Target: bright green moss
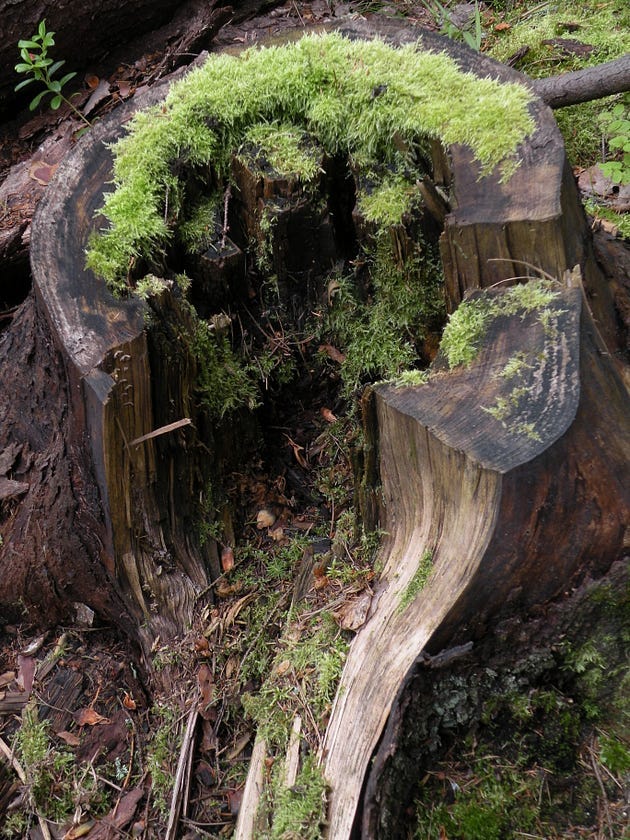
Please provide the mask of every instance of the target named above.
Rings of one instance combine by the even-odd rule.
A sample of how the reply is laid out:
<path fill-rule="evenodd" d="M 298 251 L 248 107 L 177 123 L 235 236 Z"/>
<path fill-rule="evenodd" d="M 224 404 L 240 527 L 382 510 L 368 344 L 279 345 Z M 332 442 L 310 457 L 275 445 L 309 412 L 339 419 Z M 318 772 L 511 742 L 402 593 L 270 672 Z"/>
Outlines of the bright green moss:
<path fill-rule="evenodd" d="M 485 294 L 472 300 L 462 302 L 456 311 L 451 315 L 445 328 L 440 349 L 444 354 L 450 368 L 471 363 L 476 356 L 489 321 L 498 316 L 537 311 L 540 320 L 544 323 L 550 305 L 559 295 L 559 291 L 555 284 L 547 280 L 531 280 L 527 283 L 513 286 L 498 295 Z"/>
<path fill-rule="evenodd" d="M 219 178 L 227 177 L 230 157 L 256 125 L 277 122 L 310 132 L 328 154 L 344 153 L 360 166 L 393 161 L 400 143 L 412 146 L 419 137 L 438 137 L 444 144 L 463 143 L 471 148 L 485 173 L 499 166 L 506 179 L 517 165 L 517 145 L 535 128 L 527 107 L 532 96 L 524 86 L 499 82 L 461 71 L 448 55 L 422 51 L 414 45 L 394 48 L 379 40 L 363 42 L 348 40 L 337 34 L 310 36 L 283 46 L 248 50 L 237 56 L 217 54 L 172 87 L 164 103 L 134 117 L 128 134 L 114 146 L 114 193 L 106 197 L 103 213 L 111 228 L 91 241 L 86 264 L 121 292 L 137 258 L 165 245 L 186 200 L 177 172 L 185 166 L 189 174 L 202 173 L 211 165 Z"/>

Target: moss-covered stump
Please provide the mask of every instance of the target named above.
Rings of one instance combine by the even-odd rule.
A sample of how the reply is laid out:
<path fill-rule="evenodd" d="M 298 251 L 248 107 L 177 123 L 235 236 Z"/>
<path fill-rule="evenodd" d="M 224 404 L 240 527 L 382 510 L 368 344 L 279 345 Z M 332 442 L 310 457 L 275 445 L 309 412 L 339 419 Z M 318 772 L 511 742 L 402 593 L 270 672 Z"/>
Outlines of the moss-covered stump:
<path fill-rule="evenodd" d="M 116 582 L 134 621 L 123 629 L 146 646 L 188 624 L 196 595 L 218 572 L 215 530 L 198 524 L 214 512 L 223 465 L 284 349 L 284 326 L 289 316 L 298 353 L 315 317 L 324 350 L 339 364 L 343 398 L 355 397 L 367 382 L 386 379 L 367 399 L 366 483 L 359 489 L 359 508 L 384 526 L 383 567 L 366 624 L 354 638 L 320 757 L 329 791 L 328 837 L 342 840 L 361 830 L 361 801 L 374 752 L 416 658 L 481 639 L 504 608 L 523 615 L 564 591 L 580 574 L 605 574 L 621 550 L 627 513 L 627 394 L 600 335 L 616 349 L 613 307 L 590 249 L 588 233 L 552 115 L 513 71 L 446 40 L 402 26 L 349 23 L 337 34 L 306 38 L 284 47 L 218 56 L 171 88 L 157 106 L 126 124 L 127 111 L 92 131 L 60 169 L 34 224 L 32 259 L 38 301 L 67 369 L 71 387 L 71 443 L 89 450 L 104 512 L 90 549 Z M 453 312 L 439 353 L 429 373 L 415 369 L 433 358 L 445 303 Z M 445 276 L 443 295 L 435 253 L 439 237 Z"/>

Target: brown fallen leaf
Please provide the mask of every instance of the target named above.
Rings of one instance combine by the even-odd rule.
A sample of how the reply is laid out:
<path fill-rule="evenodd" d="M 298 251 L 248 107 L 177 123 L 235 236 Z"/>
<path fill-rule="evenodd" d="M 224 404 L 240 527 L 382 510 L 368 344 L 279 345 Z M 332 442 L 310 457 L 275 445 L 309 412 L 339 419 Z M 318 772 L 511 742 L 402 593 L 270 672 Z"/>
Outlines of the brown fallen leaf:
<path fill-rule="evenodd" d="M 123 705 L 126 709 L 131 710 L 135 710 L 137 706 L 136 702 L 131 695 L 126 691 L 123 700 Z"/>
<path fill-rule="evenodd" d="M 20 690 L 26 693 L 30 693 L 32 689 L 36 666 L 36 662 L 33 656 L 24 656 L 19 653 L 17 658 L 18 668 L 17 683 Z"/>
<path fill-rule="evenodd" d="M 99 724 L 106 724 L 110 723 L 110 720 L 96 712 L 93 708 L 88 707 L 77 711 L 74 715 L 75 719 L 79 726 L 83 726 L 87 725 L 92 726 Z"/>
<path fill-rule="evenodd" d="M 16 677 L 15 671 L 7 671 L 0 675 L 0 689 L 5 687 L 11 683 Z"/>
<path fill-rule="evenodd" d="M 76 747 L 80 745 L 80 739 L 76 734 L 63 730 L 57 733 L 57 737 L 64 741 L 67 745 Z"/>
<path fill-rule="evenodd" d="M 508 23 L 504 21 L 495 25 L 495 31 L 499 32 L 504 31 L 511 29 L 511 24 Z"/>
<path fill-rule="evenodd" d="M 323 344 L 318 347 L 319 352 L 323 352 L 332 360 L 340 364 L 344 362 L 346 357 L 345 354 L 332 345 L 328 344 Z"/>
<path fill-rule="evenodd" d="M 85 837 L 89 834 L 96 823 L 93 819 L 88 821 L 71 827 L 63 836 L 63 840 L 77 840 L 77 838 Z"/>
<path fill-rule="evenodd" d="M 208 665 L 204 663 L 200 667 L 197 674 L 197 679 L 200 696 L 198 706 L 200 715 L 204 720 L 211 721 L 216 720 L 217 710 L 211 706 L 215 698 L 215 686 L 213 674 Z"/>
<path fill-rule="evenodd" d="M 271 527 L 276 522 L 276 518 L 272 511 L 266 508 L 262 508 L 264 509 L 259 510 L 256 517 L 256 527 L 260 530 Z"/>
<path fill-rule="evenodd" d="M 372 597 L 370 593 L 366 591 L 354 598 L 345 602 L 341 608 L 336 612 L 335 617 L 340 626 L 344 629 L 351 630 L 357 630 L 365 623 L 371 603 Z"/>

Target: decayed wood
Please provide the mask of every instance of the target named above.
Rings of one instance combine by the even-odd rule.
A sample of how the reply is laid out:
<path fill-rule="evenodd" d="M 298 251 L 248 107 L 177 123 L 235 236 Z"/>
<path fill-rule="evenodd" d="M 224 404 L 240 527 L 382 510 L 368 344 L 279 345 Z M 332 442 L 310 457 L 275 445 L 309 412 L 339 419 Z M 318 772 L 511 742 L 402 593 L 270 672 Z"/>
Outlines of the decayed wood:
<path fill-rule="evenodd" d="M 259 820 L 259 806 L 264 788 L 265 774 L 265 759 L 267 754 L 266 741 L 262 738 L 257 736 L 253 750 L 234 835 L 234 840 L 253 840 L 260 827 Z"/>
<path fill-rule="evenodd" d="M 366 770 L 401 682 L 421 650 L 436 654 L 449 646 L 482 637 L 487 624 L 508 604 L 511 611 L 524 611 L 557 595 L 585 568 L 600 575 L 620 552 L 630 504 L 626 454 L 630 445 L 627 392 L 598 339 L 578 288 L 564 291 L 552 318 L 558 331 L 549 336 L 535 317 L 518 315 L 494 321 L 478 358 L 470 368 L 442 373 L 420 388 L 377 387 L 376 392 L 385 532 L 389 535 L 383 550 L 386 566 L 374 596 L 370 619 L 352 643 L 324 746 L 324 772 L 332 787 L 329 838 L 350 837 Z M 513 353 L 525 351 L 545 360 L 523 383 L 530 396 L 505 427 L 485 410 L 502 397 L 509 400 L 511 387 L 498 374 Z M 432 554 L 432 573 L 424 590 L 404 609 L 399 605 L 426 551 Z M 519 422 L 534 423 L 537 437 L 515 431 Z"/>

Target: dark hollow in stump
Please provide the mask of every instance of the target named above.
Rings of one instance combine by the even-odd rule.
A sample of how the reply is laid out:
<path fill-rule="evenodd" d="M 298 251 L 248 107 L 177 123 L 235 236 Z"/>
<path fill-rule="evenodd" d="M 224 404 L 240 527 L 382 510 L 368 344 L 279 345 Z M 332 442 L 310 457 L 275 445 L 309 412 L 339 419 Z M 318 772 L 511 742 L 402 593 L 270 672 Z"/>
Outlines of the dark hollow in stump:
<path fill-rule="evenodd" d="M 521 166 L 506 184 L 492 174 L 483 178 L 466 147 L 434 152 L 434 178 L 450 189 L 448 205 L 427 182 L 423 192 L 427 208 L 444 228 L 441 241 L 449 309 L 454 310 L 471 291 L 497 286 L 497 296 L 518 277 L 535 278 L 545 273 L 557 279 L 561 293 L 543 319 L 540 313 L 502 315 L 493 319 L 476 359 L 469 367 L 438 371 L 427 384 L 413 388 L 379 387 L 365 404 L 373 446 L 364 510 L 378 509 L 388 536 L 383 548 L 384 570 L 373 599 L 369 620 L 353 640 L 325 740 L 322 763 L 330 789 L 329 838 L 343 840 L 360 829 L 361 798 L 372 758 L 400 688 L 418 656 L 479 638 L 505 606 L 524 611 L 553 597 L 586 569 L 603 575 L 621 551 L 627 512 L 628 397 L 614 360 L 618 348 L 614 304 L 595 259 L 560 135 L 548 107 L 536 100 L 530 106 L 538 127 L 520 149 Z M 191 526 L 203 477 L 216 468 L 217 452 L 208 449 L 193 397 L 195 358 L 147 327 L 148 306 L 137 300 L 117 301 L 83 268 L 83 254 L 112 164 L 103 140 L 111 141 L 124 130 L 120 116 L 96 128 L 61 167 L 39 210 L 33 234 L 32 263 L 39 310 L 46 318 L 68 373 L 71 442 L 89 453 L 101 497 L 103 517 L 92 545 L 101 546 L 95 554 L 115 580 L 133 624 L 126 629 L 145 644 L 178 631 L 191 616 L 196 593 L 218 573 L 215 544 L 200 545 Z M 465 70 L 506 81 L 524 81 L 517 73 L 449 41 L 393 25 L 381 32 L 399 42 L 418 39 L 427 47 L 447 51 Z M 178 330 L 187 317 L 168 290 L 155 302 L 157 320 Z M 524 353 L 523 380 L 514 401 L 514 383 L 499 374 L 517 353 Z M 351 24 L 341 29 L 354 37 L 374 36 L 375 26 Z M 422 591 L 416 586 L 420 562 L 430 563 L 430 574 Z M 326 220 L 322 215 L 314 248 L 327 248 Z M 215 265 L 207 268 L 206 283 L 217 283 Z M 238 242 L 226 242 L 232 258 L 237 259 Z M 508 404 L 508 414 L 491 410 Z"/>

